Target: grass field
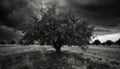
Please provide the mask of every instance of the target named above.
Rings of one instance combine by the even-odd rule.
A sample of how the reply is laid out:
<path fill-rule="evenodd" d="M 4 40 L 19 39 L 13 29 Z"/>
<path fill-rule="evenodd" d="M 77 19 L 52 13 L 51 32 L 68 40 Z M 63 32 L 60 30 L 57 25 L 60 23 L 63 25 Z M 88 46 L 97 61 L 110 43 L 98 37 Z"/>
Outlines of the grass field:
<path fill-rule="evenodd" d="M 70 47 L 66 46 L 62 47 L 62 53 L 60 54 L 56 54 L 54 48 L 53 48 L 50 46 L 46 46 L 32 45 L 28 46 L 14 45 L 3 45 L 5 46 L 0 46 L 0 69 L 120 69 L 120 48 L 118 47 L 108 47 L 98 46 L 100 47 L 94 46 L 89 46 L 89 49 L 85 52 L 79 47 L 78 46 L 74 46 Z"/>

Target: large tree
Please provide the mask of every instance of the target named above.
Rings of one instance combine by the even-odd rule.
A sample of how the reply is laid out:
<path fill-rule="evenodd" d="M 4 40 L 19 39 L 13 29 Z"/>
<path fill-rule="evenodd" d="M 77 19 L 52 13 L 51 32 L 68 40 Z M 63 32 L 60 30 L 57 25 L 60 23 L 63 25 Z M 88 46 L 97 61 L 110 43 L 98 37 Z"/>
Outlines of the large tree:
<path fill-rule="evenodd" d="M 40 12 L 42 17 L 38 18 L 34 16 L 32 17 L 33 21 L 31 19 L 31 22 L 27 23 L 22 26 L 19 27 L 21 27 L 20 31 L 21 29 L 25 34 L 22 40 L 27 40 L 28 44 L 29 42 L 31 43 L 35 41 L 33 40 L 37 40 L 40 41 L 41 44 L 53 45 L 53 46 L 56 50 L 57 53 L 61 52 L 61 47 L 64 45 L 76 45 L 81 46 L 85 44 L 89 43 L 90 39 L 91 41 L 91 37 L 93 34 L 93 26 L 89 25 L 86 21 L 82 21 L 72 12 L 71 11 L 67 12 L 61 12 L 57 10 L 55 5 L 50 5 L 52 6 L 48 7 L 45 9 L 42 8 Z"/>
<path fill-rule="evenodd" d="M 9 44 L 17 44 L 17 41 L 14 39 L 10 41 Z"/>

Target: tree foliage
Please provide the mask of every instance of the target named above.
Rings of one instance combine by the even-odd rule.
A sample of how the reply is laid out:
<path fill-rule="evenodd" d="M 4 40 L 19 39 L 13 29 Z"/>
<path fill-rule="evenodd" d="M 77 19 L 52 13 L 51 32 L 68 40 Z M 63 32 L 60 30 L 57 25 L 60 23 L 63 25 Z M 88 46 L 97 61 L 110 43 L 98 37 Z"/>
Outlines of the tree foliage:
<path fill-rule="evenodd" d="M 118 45 L 120 45 L 120 39 L 118 39 L 115 43 Z"/>
<path fill-rule="evenodd" d="M 106 42 L 103 42 L 102 45 L 105 46 L 106 44 Z"/>
<path fill-rule="evenodd" d="M 22 26 L 21 27 L 21 31 L 22 29 L 25 34 L 22 40 L 26 40 L 31 43 L 32 41 L 33 43 L 35 39 L 36 40 L 40 41 L 41 44 L 53 45 L 56 50 L 56 51 L 60 52 L 60 50 L 61 46 L 66 45 L 76 45 L 81 46 L 85 44 L 89 43 L 90 40 L 92 35 L 93 35 L 93 26 L 90 26 L 86 21 L 82 21 L 74 14 L 72 14 L 74 13 L 70 11 L 68 12 L 59 12 L 55 11 L 57 10 L 55 5 L 51 5 L 53 6 L 48 7 L 45 9 L 41 9 L 40 14 L 41 12 L 41 18 L 38 18 L 34 16 L 31 18 L 34 20 L 29 23 L 25 24 Z"/>
<path fill-rule="evenodd" d="M 113 41 L 109 40 L 108 39 L 105 43 L 110 46 L 111 45 L 113 44 Z"/>
<path fill-rule="evenodd" d="M 12 40 L 11 40 L 9 44 L 16 44 L 18 42 L 14 39 Z"/>
<path fill-rule="evenodd" d="M 92 43 L 95 45 L 100 45 L 101 44 L 100 40 L 96 40 Z"/>
<path fill-rule="evenodd" d="M 1 39 L 0 44 L 7 44 L 7 41 L 6 40 L 2 40 Z"/>

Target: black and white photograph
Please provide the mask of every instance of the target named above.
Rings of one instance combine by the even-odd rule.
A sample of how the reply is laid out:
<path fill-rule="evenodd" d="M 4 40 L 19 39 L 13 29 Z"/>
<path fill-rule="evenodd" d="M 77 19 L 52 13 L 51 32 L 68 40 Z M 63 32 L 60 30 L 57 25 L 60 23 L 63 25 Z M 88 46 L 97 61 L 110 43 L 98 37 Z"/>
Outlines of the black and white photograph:
<path fill-rule="evenodd" d="M 120 69 L 120 1 L 118 0 L 0 0 L 0 69 Z"/>

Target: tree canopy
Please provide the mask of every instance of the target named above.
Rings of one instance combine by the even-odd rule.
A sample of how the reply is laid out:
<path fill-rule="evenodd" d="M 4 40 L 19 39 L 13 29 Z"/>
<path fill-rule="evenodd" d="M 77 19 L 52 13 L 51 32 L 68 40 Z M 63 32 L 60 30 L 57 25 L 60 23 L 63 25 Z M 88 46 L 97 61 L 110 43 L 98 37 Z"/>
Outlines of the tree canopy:
<path fill-rule="evenodd" d="M 11 40 L 9 44 L 17 44 L 17 42 L 14 38 L 13 40 Z"/>
<path fill-rule="evenodd" d="M 20 25 L 20 30 L 22 30 L 25 34 L 22 40 L 26 40 L 29 44 L 29 42 L 31 43 L 35 41 L 33 40 L 37 40 L 40 41 L 41 44 L 53 45 L 53 46 L 56 50 L 60 52 L 60 50 L 61 46 L 66 45 L 76 45 L 81 46 L 85 44 L 89 43 L 90 39 L 91 41 L 91 37 L 93 34 L 93 26 L 89 25 L 86 21 L 82 21 L 75 15 L 76 14 L 70 11 L 66 12 L 58 12 L 55 5 L 50 5 L 52 6 L 48 7 L 45 9 L 42 8 L 40 11 L 41 15 L 41 17 L 39 18 L 35 16 L 32 17 L 32 20 L 30 20 L 31 22 L 24 24 L 21 26 Z"/>
<path fill-rule="evenodd" d="M 98 45 L 102 44 L 101 43 L 100 40 L 95 40 L 93 43 L 93 44 Z"/>
<path fill-rule="evenodd" d="M 118 45 L 120 45 L 120 39 L 118 39 L 115 43 Z"/>
<path fill-rule="evenodd" d="M 111 45 L 115 42 L 112 42 L 114 41 L 108 40 L 107 39 L 106 44 L 110 46 Z"/>
<path fill-rule="evenodd" d="M 1 39 L 0 44 L 7 44 L 7 41 L 6 40 L 2 40 Z"/>

